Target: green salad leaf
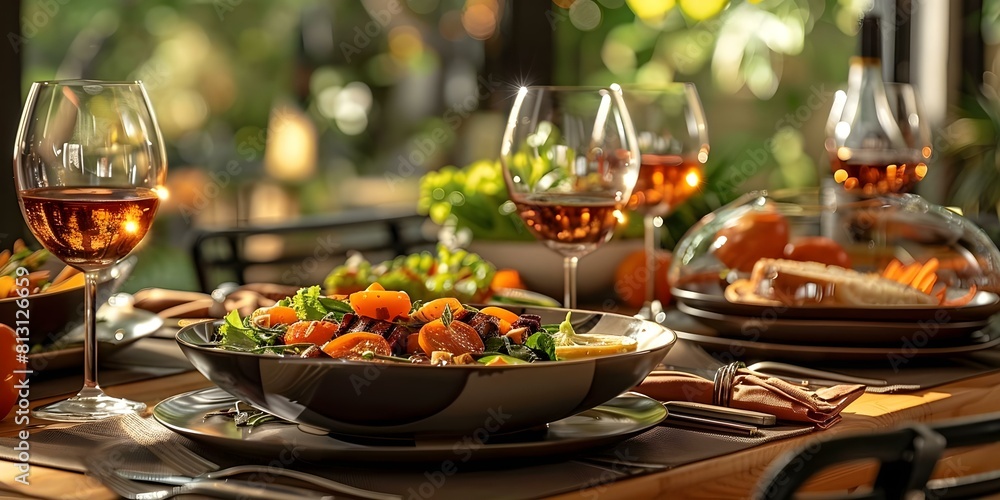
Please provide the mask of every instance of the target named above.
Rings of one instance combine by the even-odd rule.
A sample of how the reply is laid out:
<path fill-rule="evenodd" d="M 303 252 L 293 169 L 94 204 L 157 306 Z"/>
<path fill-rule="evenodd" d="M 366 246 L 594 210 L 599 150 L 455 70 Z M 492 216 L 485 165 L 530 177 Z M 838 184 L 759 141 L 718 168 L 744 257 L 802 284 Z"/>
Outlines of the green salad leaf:
<path fill-rule="evenodd" d="M 279 302 L 279 304 L 293 308 L 300 320 L 315 321 L 321 320 L 330 315 L 339 322 L 344 314 L 353 312 L 349 304 L 343 301 L 323 296 L 321 287 L 317 286 L 299 289 L 295 295 Z"/>
<path fill-rule="evenodd" d="M 258 347 L 258 342 L 256 337 L 253 333 L 252 329 L 245 327 L 243 322 L 240 317 L 238 310 L 233 310 L 225 316 L 224 323 L 218 330 L 220 337 L 219 345 L 240 349 L 252 349 Z"/>
<path fill-rule="evenodd" d="M 526 338 L 525 346 L 535 351 L 543 352 L 549 360 L 556 360 L 556 345 L 553 336 L 543 331 L 540 331 Z"/>

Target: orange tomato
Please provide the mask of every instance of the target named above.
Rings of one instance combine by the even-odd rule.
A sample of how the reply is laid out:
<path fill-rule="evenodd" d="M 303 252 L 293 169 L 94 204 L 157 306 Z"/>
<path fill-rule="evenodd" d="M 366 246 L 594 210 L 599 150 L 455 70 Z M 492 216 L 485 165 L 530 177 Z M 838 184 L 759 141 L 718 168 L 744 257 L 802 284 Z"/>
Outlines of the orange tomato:
<path fill-rule="evenodd" d="M 421 352 L 421 348 L 419 344 L 419 333 L 412 333 L 407 336 L 406 343 L 406 348 L 405 352 L 409 355 L 415 354 Z"/>
<path fill-rule="evenodd" d="M 358 332 L 343 335 L 326 343 L 322 348 L 325 353 L 334 358 L 358 359 L 362 359 L 362 354 L 367 351 L 371 351 L 376 354 L 388 356 L 392 354 L 391 347 L 385 339 L 380 335 L 368 332 Z"/>
<path fill-rule="evenodd" d="M 495 306 L 487 306 L 480 310 L 481 313 L 493 316 L 512 324 L 519 319 L 518 315 L 508 310 Z"/>
<path fill-rule="evenodd" d="M 329 321 L 299 321 L 290 325 L 283 336 L 284 344 L 309 343 L 319 345 L 323 345 L 331 340 L 339 327 L 338 323 Z"/>
<path fill-rule="evenodd" d="M 645 250 L 639 250 L 630 254 L 620 263 L 615 272 L 614 291 L 623 302 L 632 308 L 638 309 L 644 304 L 646 297 L 646 281 L 648 274 L 646 266 Z M 668 277 L 668 272 L 672 259 L 672 254 L 664 250 L 656 250 L 655 255 L 656 262 L 654 280 L 656 298 L 664 305 L 669 304 L 672 299 Z"/>
<path fill-rule="evenodd" d="M 290 307 L 282 306 L 272 306 L 269 307 L 257 309 L 251 316 L 253 322 L 259 326 L 267 328 L 277 325 L 287 325 L 297 322 L 299 319 L 294 309 Z"/>
<path fill-rule="evenodd" d="M 742 215 L 735 222 L 717 231 L 712 253 L 728 268 L 750 273 L 757 261 L 763 258 L 783 258 L 785 247 L 789 241 L 789 225 L 787 219 L 781 214 L 775 211 L 759 211 L 755 210 Z"/>
<path fill-rule="evenodd" d="M 491 290 L 496 290 L 504 288 L 510 288 L 525 289 L 527 288 L 518 271 L 514 269 L 498 269 L 495 273 L 490 286 Z"/>
<path fill-rule="evenodd" d="M 848 268 L 852 267 L 850 257 L 844 248 L 831 238 L 819 236 L 797 238 L 786 246 L 784 252 L 785 258 L 798 261 L 811 261 Z"/>
<path fill-rule="evenodd" d="M 391 321 L 401 316 L 406 316 L 410 312 L 411 304 L 409 297 L 405 292 L 387 291 L 378 283 L 374 283 L 365 291 L 350 294 L 349 301 L 352 308 L 359 315 L 382 320 Z"/>
<path fill-rule="evenodd" d="M 14 370 L 25 370 L 25 363 L 17 361 L 17 347 L 18 343 L 15 331 L 7 325 L 0 324 L 0 420 L 6 417 L 18 401 L 18 389 L 15 387 L 25 375 L 15 374 Z"/>
<path fill-rule="evenodd" d="M 435 351 L 445 351 L 455 355 L 467 353 L 482 353 L 485 347 L 476 330 L 466 323 L 455 321 L 446 326 L 441 320 L 436 320 L 424 325 L 419 332 L 418 343 L 425 353 L 429 354 Z"/>

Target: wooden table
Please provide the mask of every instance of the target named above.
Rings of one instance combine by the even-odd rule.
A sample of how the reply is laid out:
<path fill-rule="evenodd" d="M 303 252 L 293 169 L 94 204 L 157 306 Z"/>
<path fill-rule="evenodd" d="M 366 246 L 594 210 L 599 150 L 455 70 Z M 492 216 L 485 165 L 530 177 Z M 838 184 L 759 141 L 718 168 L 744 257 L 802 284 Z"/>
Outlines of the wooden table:
<path fill-rule="evenodd" d="M 750 495 L 766 467 L 780 454 L 804 445 L 816 435 L 778 441 L 733 454 L 559 496 L 560 499 L 661 498 L 743 498 Z M 825 437 L 840 433 L 867 432 L 889 428 L 911 421 L 925 422 L 1000 411 L 1000 372 L 908 394 L 865 394 L 848 408 L 841 423 L 820 435 Z M 12 480 L 17 473 L 14 463 L 0 461 L 0 488 L 32 497 L 106 499 L 117 498 L 114 494 L 95 481 L 81 474 L 32 465 L 29 486 L 21 485 Z M 212 385 L 196 371 L 118 386 L 112 391 L 114 395 L 144 401 L 151 407 L 164 397 Z M 995 469 L 1000 451 L 1000 445 L 950 452 L 935 475 L 940 477 L 971 474 Z M 874 468 L 861 465 L 829 469 L 809 484 L 809 490 L 844 490 L 868 483 L 874 476 Z M 0 436 L 14 436 L 18 429 L 9 417 L 0 426 Z M 44 404 L 51 400 L 41 400 L 33 404 Z"/>

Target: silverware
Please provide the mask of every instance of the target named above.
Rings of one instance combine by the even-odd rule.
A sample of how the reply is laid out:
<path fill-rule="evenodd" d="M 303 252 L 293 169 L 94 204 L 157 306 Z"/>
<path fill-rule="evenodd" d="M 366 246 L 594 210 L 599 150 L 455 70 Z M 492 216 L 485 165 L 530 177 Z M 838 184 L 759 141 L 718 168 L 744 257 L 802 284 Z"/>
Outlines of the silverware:
<path fill-rule="evenodd" d="M 88 471 L 103 484 L 119 495 L 132 500 L 159 500 L 187 494 L 199 494 L 212 496 L 218 498 L 230 498 L 234 499 L 257 498 L 275 500 L 320 499 L 335 500 L 336 497 L 312 490 L 281 485 L 230 480 L 205 480 L 193 481 L 180 486 L 160 487 L 127 479 L 104 467 L 93 467 Z"/>
<path fill-rule="evenodd" d="M 265 473 L 272 476 L 282 476 L 310 483 L 335 492 L 352 495 L 358 498 L 377 500 L 393 500 L 402 498 L 398 496 L 361 489 L 325 478 L 285 468 L 261 466 L 239 466 L 221 470 L 219 465 L 204 458 L 176 441 L 169 440 L 170 432 L 140 417 L 121 419 L 134 436 L 145 436 L 150 442 L 141 442 L 165 464 L 181 474 L 172 477 L 178 480 L 183 477 L 190 481 L 196 481 L 205 478 L 217 478 L 246 473 Z M 150 479 L 157 482 L 170 482 Z M 121 471 L 130 473 L 135 471 Z"/>
<path fill-rule="evenodd" d="M 888 382 L 881 379 L 859 377 L 833 372 L 803 367 L 777 362 L 764 361 L 747 366 L 749 370 L 790 380 L 801 385 L 835 385 L 839 383 L 845 383 L 860 384 L 875 387 L 887 386 Z M 796 377 L 809 377 L 806 380 Z"/>
<path fill-rule="evenodd" d="M 759 433 L 758 427 L 752 425 L 684 414 L 669 413 L 663 423 L 670 425 L 689 429 L 732 434 L 749 437 L 753 437 Z"/>
<path fill-rule="evenodd" d="M 370 491 L 354 487 L 318 476 L 289 469 L 280 469 L 275 467 L 246 465 L 232 467 L 225 469 L 205 473 L 194 477 L 181 475 L 159 474 L 128 470 L 119 470 L 115 472 L 120 476 L 136 481 L 153 482 L 171 485 L 182 485 L 209 480 L 220 479 L 242 474 L 257 473 L 290 478 L 313 484 L 333 492 L 341 493 L 360 498 L 376 500 L 401 500 L 401 496 Z"/>

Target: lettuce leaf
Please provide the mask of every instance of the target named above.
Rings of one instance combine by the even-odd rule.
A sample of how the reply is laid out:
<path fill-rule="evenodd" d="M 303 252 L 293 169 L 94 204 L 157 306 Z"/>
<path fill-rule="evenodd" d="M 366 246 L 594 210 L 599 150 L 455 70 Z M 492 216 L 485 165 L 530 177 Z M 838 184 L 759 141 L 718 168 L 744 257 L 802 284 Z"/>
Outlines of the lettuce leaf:
<path fill-rule="evenodd" d="M 287 305 L 294 309 L 299 319 L 311 321 L 324 319 L 328 314 L 332 314 L 334 318 L 340 321 L 345 313 L 353 312 L 349 305 L 343 301 L 323 296 L 321 287 L 317 285 L 311 287 L 299 289 L 295 295 L 289 298 Z"/>
<path fill-rule="evenodd" d="M 556 347 L 554 339 L 550 334 L 540 331 L 528 337 L 525 341 L 525 346 L 535 351 L 543 352 L 546 355 L 548 360 L 554 361 L 557 359 L 556 354 Z"/>

